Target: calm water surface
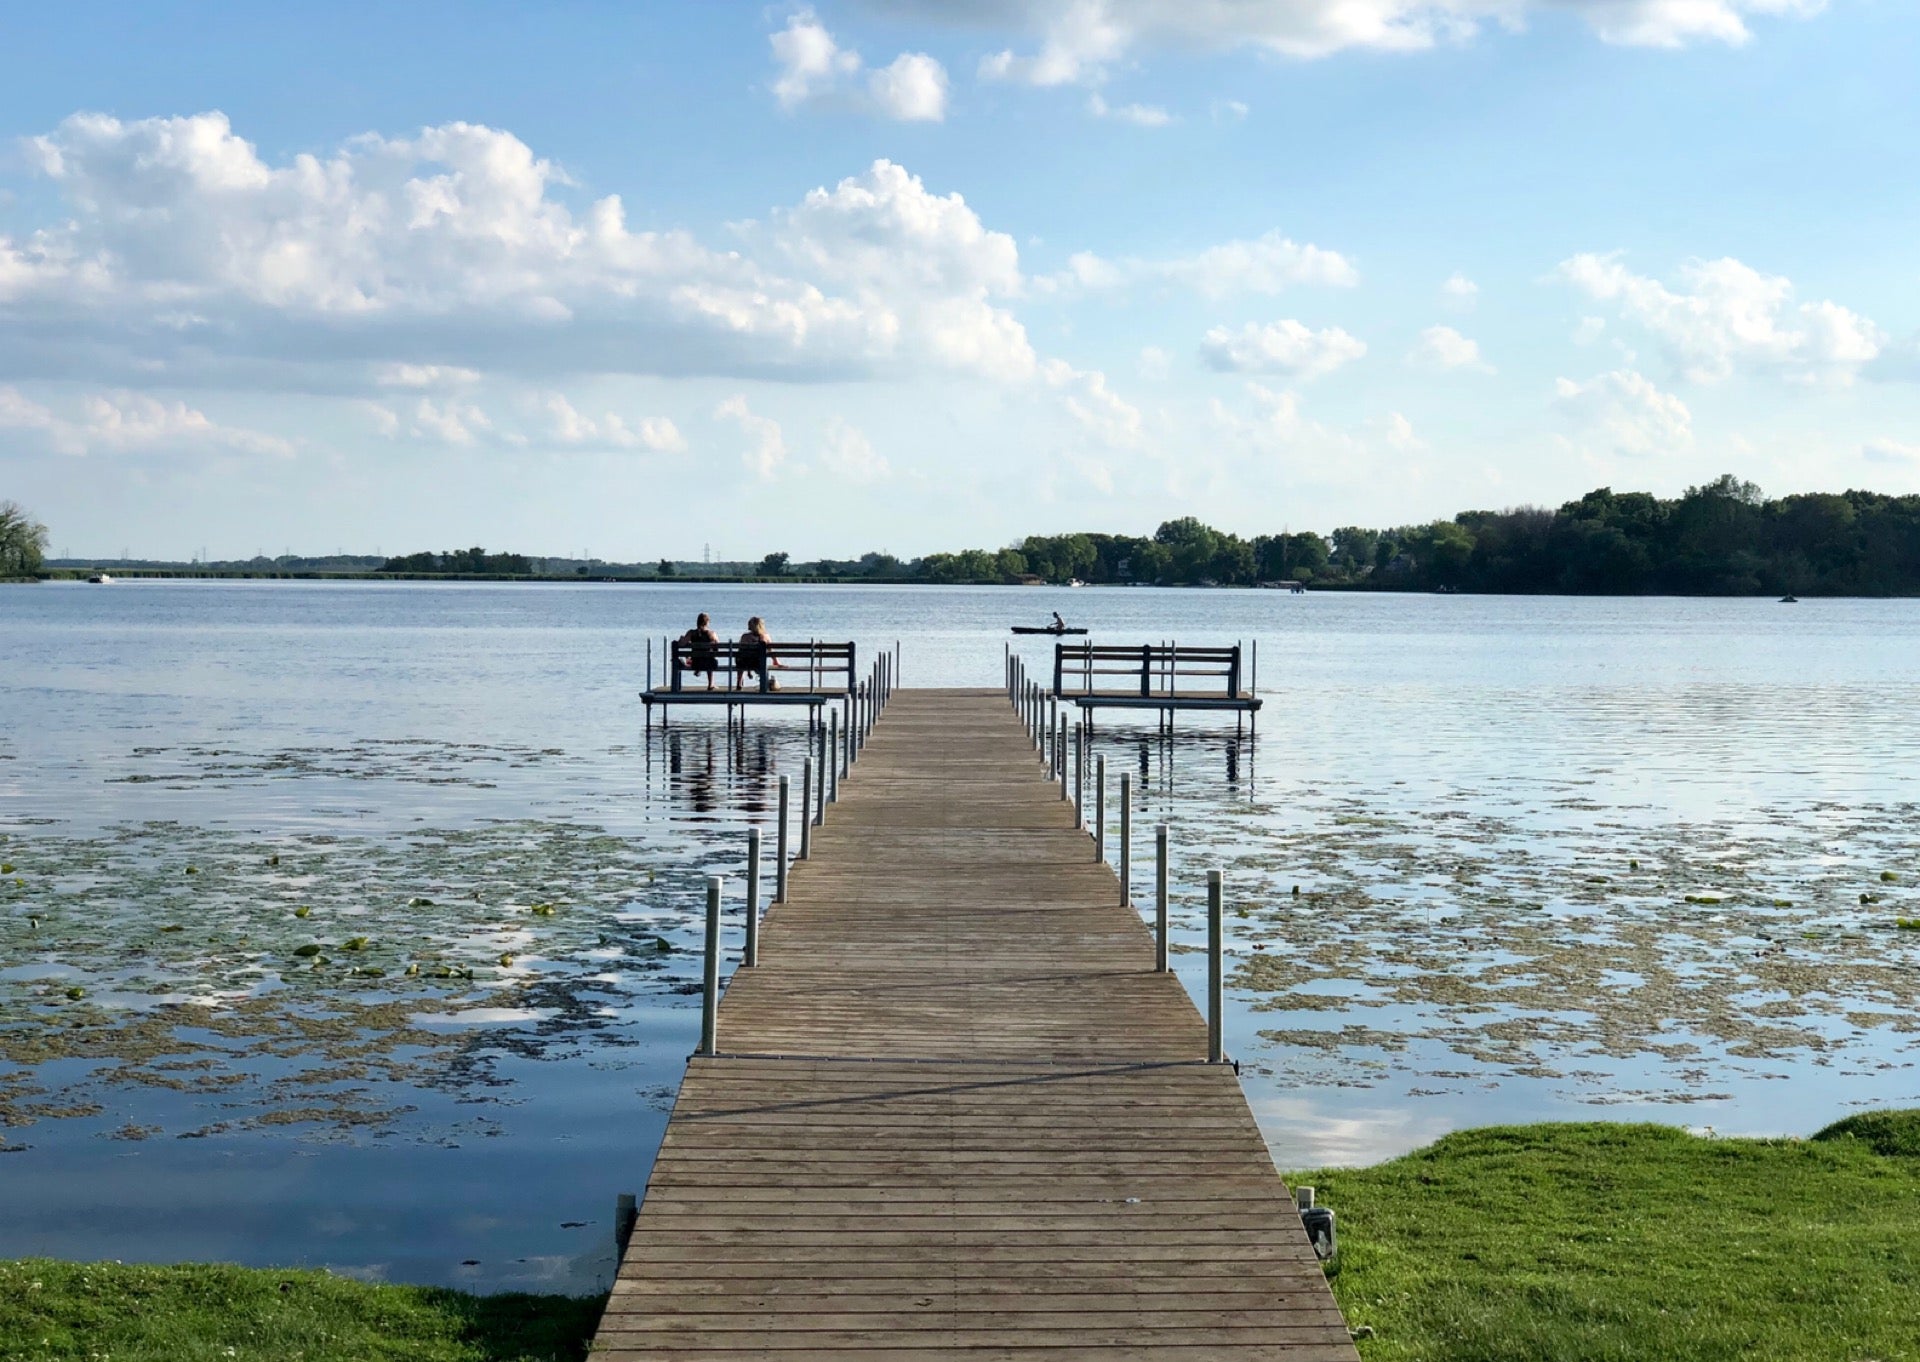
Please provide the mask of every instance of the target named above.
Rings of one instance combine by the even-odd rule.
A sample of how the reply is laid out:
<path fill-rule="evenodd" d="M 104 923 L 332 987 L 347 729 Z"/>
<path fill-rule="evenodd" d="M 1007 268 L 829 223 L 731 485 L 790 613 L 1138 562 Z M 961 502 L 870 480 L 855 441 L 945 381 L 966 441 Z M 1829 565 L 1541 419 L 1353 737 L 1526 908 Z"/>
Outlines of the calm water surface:
<path fill-rule="evenodd" d="M 1173 827 L 1177 963 L 1195 988 L 1204 869 L 1225 868 L 1233 917 L 1229 1045 L 1281 1166 L 1378 1160 L 1464 1125 L 1540 1119 L 1649 1119 L 1744 1133 L 1805 1133 L 1861 1105 L 1916 1104 L 1920 926 L 1920 602 L 1504 599 L 1137 590 L 139 583 L 0 589 L 0 1097 L 0 1254 L 323 1264 L 365 1276 L 492 1288 L 591 1289 L 610 1272 L 613 1196 L 642 1187 L 698 1017 L 693 927 L 703 873 L 738 873 L 746 826 L 770 820 L 773 783 L 805 752 L 799 716 L 754 719 L 742 734 L 693 716 L 644 733 L 637 698 L 649 647 L 706 608 L 725 632 L 762 612 L 778 636 L 902 644 L 905 685 L 998 685 L 1007 624 L 1059 610 L 1102 641 L 1259 642 L 1264 713 L 1254 742 L 1220 719 L 1100 723 L 1097 750 L 1137 778 L 1143 824 Z"/>

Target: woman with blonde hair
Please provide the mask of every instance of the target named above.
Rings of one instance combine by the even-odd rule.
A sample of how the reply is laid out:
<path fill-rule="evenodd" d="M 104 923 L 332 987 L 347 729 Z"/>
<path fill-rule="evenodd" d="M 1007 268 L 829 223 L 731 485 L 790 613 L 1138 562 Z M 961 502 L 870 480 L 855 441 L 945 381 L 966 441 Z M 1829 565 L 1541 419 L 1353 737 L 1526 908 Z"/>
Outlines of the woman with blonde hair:
<path fill-rule="evenodd" d="M 735 650 L 735 669 L 737 678 L 752 675 L 760 677 L 763 689 L 772 690 L 778 688 L 777 683 L 770 675 L 770 669 L 785 669 L 782 663 L 771 653 L 772 641 L 762 617 L 755 616 L 750 618 Z"/>

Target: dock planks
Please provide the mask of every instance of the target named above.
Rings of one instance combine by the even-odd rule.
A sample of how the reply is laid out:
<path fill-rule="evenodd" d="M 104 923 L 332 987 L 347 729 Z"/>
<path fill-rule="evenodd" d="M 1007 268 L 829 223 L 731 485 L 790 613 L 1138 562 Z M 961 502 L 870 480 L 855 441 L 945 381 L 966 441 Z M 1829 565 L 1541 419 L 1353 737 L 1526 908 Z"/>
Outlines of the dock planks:
<path fill-rule="evenodd" d="M 1175 977 L 1154 972 L 1151 936 L 1042 770 L 1021 726 L 998 691 L 898 691 L 789 882 L 789 899 L 766 915 L 757 967 L 737 970 L 719 1009 L 719 1056 L 691 1059 L 594 1347 L 597 1359 L 970 1359 L 1122 1362 L 1152 1358 L 1353 1362 L 1357 1354 L 1230 1067 L 1205 1065 L 1206 1026 Z"/>

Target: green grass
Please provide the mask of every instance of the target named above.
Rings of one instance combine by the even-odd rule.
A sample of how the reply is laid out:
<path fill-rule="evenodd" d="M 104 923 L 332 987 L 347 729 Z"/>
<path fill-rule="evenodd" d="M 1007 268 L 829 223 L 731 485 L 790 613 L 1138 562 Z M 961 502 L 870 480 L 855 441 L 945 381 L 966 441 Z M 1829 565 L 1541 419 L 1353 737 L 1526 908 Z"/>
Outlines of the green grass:
<path fill-rule="evenodd" d="M 39 1362 L 43 1359 L 112 1362 L 525 1362 L 575 1362 L 584 1357 L 603 1299 L 522 1295 L 477 1296 L 445 1289 L 366 1284 L 316 1271 L 246 1269 L 227 1265 L 150 1266 L 26 1259 L 0 1262 L 0 1362 Z"/>
<path fill-rule="evenodd" d="M 1490 1128 L 1454 1134 L 1421 1151 L 1373 1168 L 1297 1174 L 1339 1217 L 1341 1251 L 1332 1284 L 1368 1362 L 1601 1362 L 1744 1360 L 1892 1362 L 1920 1359 L 1920 1111 L 1856 1115 L 1805 1141 L 1703 1138 L 1653 1125 L 1580 1124 Z"/>

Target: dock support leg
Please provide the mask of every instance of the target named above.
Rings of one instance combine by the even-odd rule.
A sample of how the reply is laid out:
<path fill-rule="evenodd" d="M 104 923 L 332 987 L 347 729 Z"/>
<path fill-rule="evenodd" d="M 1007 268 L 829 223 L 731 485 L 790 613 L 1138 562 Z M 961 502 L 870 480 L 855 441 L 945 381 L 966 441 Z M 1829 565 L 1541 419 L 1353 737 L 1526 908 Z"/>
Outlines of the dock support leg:
<path fill-rule="evenodd" d="M 826 765 L 829 778 L 829 801 L 837 803 L 839 776 L 839 755 L 840 747 L 838 725 L 838 710 L 829 713 L 827 730 L 828 734 Z"/>
<path fill-rule="evenodd" d="M 1085 767 L 1086 747 L 1084 725 L 1076 726 L 1074 734 L 1074 788 L 1075 830 L 1084 830 L 1086 826 L 1085 807 Z"/>
<path fill-rule="evenodd" d="M 803 759 L 803 766 L 800 808 L 800 837 L 798 859 L 808 859 L 810 855 L 811 830 L 812 822 L 811 815 L 813 792 L 814 763 L 810 755 Z"/>
<path fill-rule="evenodd" d="M 1104 755 L 1096 756 L 1095 780 L 1096 788 L 1095 801 L 1094 858 L 1097 863 L 1104 860 L 1105 805 L 1106 801 L 1106 764 Z"/>
<path fill-rule="evenodd" d="M 778 826 L 776 840 L 776 886 L 775 903 L 785 903 L 787 896 L 789 835 L 790 777 L 782 774 L 778 781 Z"/>
<path fill-rule="evenodd" d="M 761 830 L 756 827 L 748 830 L 746 886 L 745 939 L 743 954 L 743 965 L 749 967 L 757 965 L 761 872 Z"/>
<path fill-rule="evenodd" d="M 827 768 L 830 758 L 826 730 L 822 727 L 818 732 L 818 778 L 815 801 L 814 822 L 820 825 L 824 824 L 828 778 Z"/>
<path fill-rule="evenodd" d="M 1132 777 L 1130 772 L 1123 772 L 1120 777 L 1119 839 L 1118 872 L 1120 883 L 1120 902 L 1123 907 L 1131 905 L 1130 886 Z"/>
<path fill-rule="evenodd" d="M 720 915 L 723 880 L 720 876 L 709 876 L 706 880 L 707 897 L 706 910 L 704 979 L 701 1036 L 699 1054 L 709 1056 L 717 1054 L 717 1010 L 719 983 Z"/>
<path fill-rule="evenodd" d="M 1169 849 L 1170 831 L 1168 824 L 1159 824 L 1156 830 L 1156 874 L 1155 878 L 1156 928 L 1156 971 L 1164 973 L 1169 969 L 1168 922 Z"/>
<path fill-rule="evenodd" d="M 1211 869 L 1208 873 L 1208 986 L 1207 997 L 1208 1063 L 1224 1063 L 1222 1016 L 1223 1000 L 1223 894 L 1222 872 Z"/>
<path fill-rule="evenodd" d="M 1068 738 L 1067 733 L 1068 719 L 1063 713 L 1057 716 L 1056 736 L 1054 745 L 1056 770 L 1060 789 L 1060 797 L 1062 801 L 1068 801 L 1070 795 L 1067 753 Z"/>

